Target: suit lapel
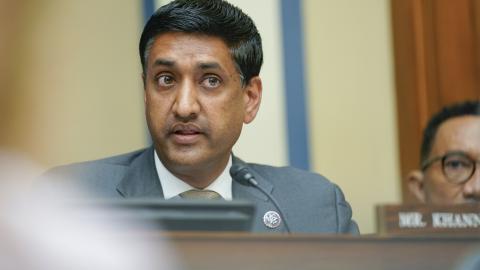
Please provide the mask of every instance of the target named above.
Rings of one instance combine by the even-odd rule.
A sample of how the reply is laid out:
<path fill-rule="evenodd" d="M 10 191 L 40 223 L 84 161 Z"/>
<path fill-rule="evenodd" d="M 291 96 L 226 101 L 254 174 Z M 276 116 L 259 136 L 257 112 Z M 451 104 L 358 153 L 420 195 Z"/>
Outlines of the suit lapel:
<path fill-rule="evenodd" d="M 154 159 L 154 152 L 153 147 L 148 148 L 132 161 L 132 162 L 128 168 L 125 175 L 118 185 L 116 190 L 124 197 L 156 197 L 163 198 L 163 192 L 155 166 Z"/>

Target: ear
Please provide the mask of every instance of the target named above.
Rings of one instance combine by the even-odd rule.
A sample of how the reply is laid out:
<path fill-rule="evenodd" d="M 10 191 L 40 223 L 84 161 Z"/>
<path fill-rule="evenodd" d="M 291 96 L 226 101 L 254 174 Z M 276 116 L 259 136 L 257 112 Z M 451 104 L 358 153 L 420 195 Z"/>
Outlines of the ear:
<path fill-rule="evenodd" d="M 143 84 L 143 89 L 146 90 L 146 77 L 144 72 L 142 72 L 141 75 L 142 80 Z"/>
<path fill-rule="evenodd" d="M 426 201 L 425 189 L 424 184 L 424 173 L 418 170 L 414 171 L 410 172 L 407 177 L 408 185 L 410 191 L 421 203 L 425 203 Z"/>
<path fill-rule="evenodd" d="M 245 112 L 244 119 L 244 123 L 248 124 L 254 120 L 259 109 L 261 101 L 262 95 L 262 82 L 259 76 L 254 76 L 256 77 L 251 78 L 244 90 Z"/>
<path fill-rule="evenodd" d="M 142 80 L 143 84 L 144 94 L 144 103 L 145 105 L 147 101 L 146 100 L 146 77 L 144 72 L 142 72 L 141 75 Z"/>

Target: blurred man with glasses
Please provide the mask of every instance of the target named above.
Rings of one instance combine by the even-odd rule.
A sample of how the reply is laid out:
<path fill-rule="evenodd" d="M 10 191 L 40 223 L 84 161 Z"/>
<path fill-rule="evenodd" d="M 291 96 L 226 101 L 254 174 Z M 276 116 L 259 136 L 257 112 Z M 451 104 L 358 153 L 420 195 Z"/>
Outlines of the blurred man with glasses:
<path fill-rule="evenodd" d="M 424 131 L 421 149 L 421 169 L 411 172 L 408 177 L 409 188 L 418 200 L 425 203 L 440 204 L 452 204 L 474 202 L 480 202 L 480 101 L 469 101 L 446 107 L 432 117 Z"/>

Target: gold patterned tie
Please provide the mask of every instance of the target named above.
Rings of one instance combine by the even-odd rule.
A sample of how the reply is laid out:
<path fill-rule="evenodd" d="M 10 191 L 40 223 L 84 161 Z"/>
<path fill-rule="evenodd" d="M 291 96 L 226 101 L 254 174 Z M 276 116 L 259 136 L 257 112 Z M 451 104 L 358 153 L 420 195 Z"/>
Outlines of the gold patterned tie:
<path fill-rule="evenodd" d="M 180 197 L 187 199 L 196 199 L 211 200 L 215 200 L 222 199 L 221 195 L 214 191 L 210 190 L 199 190 L 191 189 L 193 190 L 189 190 L 180 194 Z"/>

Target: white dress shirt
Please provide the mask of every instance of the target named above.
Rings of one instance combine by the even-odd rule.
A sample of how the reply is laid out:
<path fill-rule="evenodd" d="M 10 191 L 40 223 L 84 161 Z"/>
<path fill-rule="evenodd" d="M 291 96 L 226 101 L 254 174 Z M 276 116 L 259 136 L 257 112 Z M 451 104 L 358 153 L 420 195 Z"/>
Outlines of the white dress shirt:
<path fill-rule="evenodd" d="M 191 186 L 171 173 L 163 164 L 158 157 L 156 151 L 154 151 L 155 166 L 162 188 L 165 199 L 169 199 L 175 197 L 184 192 L 193 189 L 198 189 Z M 232 158 L 231 155 L 225 168 L 218 178 L 213 181 L 210 185 L 205 188 L 205 190 L 211 190 L 216 192 L 221 195 L 223 199 L 228 200 L 232 200 L 232 179 L 229 173 L 229 171 L 232 165 Z"/>

